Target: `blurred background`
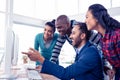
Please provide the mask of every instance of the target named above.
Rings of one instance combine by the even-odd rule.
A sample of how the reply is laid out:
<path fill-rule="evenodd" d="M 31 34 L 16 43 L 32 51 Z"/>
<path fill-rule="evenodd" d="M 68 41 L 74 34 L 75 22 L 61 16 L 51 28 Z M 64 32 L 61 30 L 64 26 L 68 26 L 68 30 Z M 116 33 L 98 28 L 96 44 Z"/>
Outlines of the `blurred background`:
<path fill-rule="evenodd" d="M 34 39 L 36 34 L 42 32 L 43 32 L 45 22 L 54 19 L 56 19 L 56 17 L 62 14 L 68 15 L 70 19 L 74 19 L 80 21 L 84 21 L 85 19 L 85 15 L 89 5 L 96 3 L 99 3 L 105 6 L 108 10 L 111 16 L 120 21 L 120 0 L 0 0 L 0 54 L 4 54 L 5 42 L 6 37 L 5 32 L 6 28 L 10 27 L 19 37 L 19 51 L 18 64 L 24 63 L 23 62 L 23 56 L 25 56 L 21 54 L 21 51 L 26 51 L 29 47 L 33 47 L 34 43 Z M 66 66 L 70 64 L 74 61 L 74 58 L 75 52 L 71 45 L 70 46 L 68 42 L 66 42 L 62 49 L 60 57 L 60 63 L 61 65 Z M 28 61 L 28 63 L 33 63 L 35 62 Z M 68 50 L 69 48 L 69 52 Z"/>

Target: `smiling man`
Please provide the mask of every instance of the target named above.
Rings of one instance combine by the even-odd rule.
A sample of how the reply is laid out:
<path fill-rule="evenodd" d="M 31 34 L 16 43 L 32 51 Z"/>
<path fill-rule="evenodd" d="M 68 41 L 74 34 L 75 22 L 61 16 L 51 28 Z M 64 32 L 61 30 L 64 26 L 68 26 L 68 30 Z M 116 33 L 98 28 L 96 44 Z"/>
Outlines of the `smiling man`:
<path fill-rule="evenodd" d="M 79 22 L 75 24 L 72 30 L 72 32 L 70 36 L 71 40 L 72 40 L 72 44 L 76 49 L 76 53 L 75 62 L 69 66 L 65 68 L 59 65 L 53 63 L 47 60 L 43 57 L 41 56 L 39 52 L 31 48 L 30 48 L 29 52 L 22 52 L 23 54 L 27 54 L 30 59 L 34 61 L 39 61 L 43 64 L 42 65 L 41 73 L 44 73 L 53 75 L 63 80 L 69 80 L 74 78 L 76 80 L 103 80 L 102 62 L 99 52 L 96 47 L 97 46 L 95 46 L 88 41 L 91 33 L 92 32 L 88 31 L 85 23 L 81 23 Z M 68 52 L 69 54 L 69 51 Z"/>
<path fill-rule="evenodd" d="M 52 55 L 50 61 L 54 63 L 58 63 L 59 61 L 59 57 L 61 50 L 61 49 L 63 46 L 66 40 L 67 42 L 68 40 L 69 44 L 72 44 L 71 39 L 69 38 L 71 33 L 74 26 L 73 26 L 76 21 L 74 20 L 69 20 L 69 17 L 66 15 L 61 15 L 59 16 L 58 16 L 55 22 L 55 26 L 60 35 L 60 37 L 58 38 L 54 48 L 52 52 Z M 92 35 L 90 37 L 89 41 L 99 46 L 100 46 L 100 41 L 101 35 L 93 31 L 92 30 Z"/>

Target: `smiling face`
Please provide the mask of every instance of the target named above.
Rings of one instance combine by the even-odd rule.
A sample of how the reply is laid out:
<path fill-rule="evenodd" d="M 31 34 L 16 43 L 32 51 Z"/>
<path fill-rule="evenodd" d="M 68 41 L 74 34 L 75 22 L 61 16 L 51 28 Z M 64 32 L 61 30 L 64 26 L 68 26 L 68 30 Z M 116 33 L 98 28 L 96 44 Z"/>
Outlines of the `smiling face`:
<path fill-rule="evenodd" d="M 53 36 L 54 32 L 52 28 L 50 26 L 46 25 L 45 24 L 44 33 L 44 39 L 47 40 L 51 39 Z"/>
<path fill-rule="evenodd" d="M 75 25 L 72 30 L 72 32 L 70 36 L 70 37 L 72 41 L 72 45 L 77 48 L 80 47 L 83 40 L 83 39 L 82 35 L 85 34 L 81 32 L 79 28 L 81 28 L 77 25 Z"/>
<path fill-rule="evenodd" d="M 68 32 L 67 31 L 70 27 L 68 22 L 66 21 L 58 20 L 57 22 L 56 20 L 55 26 L 57 29 L 60 35 L 64 35 Z"/>
<path fill-rule="evenodd" d="M 86 20 L 85 20 L 88 30 L 96 30 L 97 26 L 98 26 L 98 22 L 97 21 L 92 14 L 90 10 L 88 10 L 86 14 Z"/>

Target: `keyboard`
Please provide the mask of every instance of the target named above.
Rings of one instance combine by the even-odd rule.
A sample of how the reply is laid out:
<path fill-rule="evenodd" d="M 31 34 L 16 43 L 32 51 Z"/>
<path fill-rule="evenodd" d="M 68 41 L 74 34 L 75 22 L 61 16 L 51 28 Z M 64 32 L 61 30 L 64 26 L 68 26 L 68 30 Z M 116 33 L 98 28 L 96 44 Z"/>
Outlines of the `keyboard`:
<path fill-rule="evenodd" d="M 38 71 L 34 70 L 27 70 L 27 73 L 29 80 L 42 80 L 42 78 Z"/>

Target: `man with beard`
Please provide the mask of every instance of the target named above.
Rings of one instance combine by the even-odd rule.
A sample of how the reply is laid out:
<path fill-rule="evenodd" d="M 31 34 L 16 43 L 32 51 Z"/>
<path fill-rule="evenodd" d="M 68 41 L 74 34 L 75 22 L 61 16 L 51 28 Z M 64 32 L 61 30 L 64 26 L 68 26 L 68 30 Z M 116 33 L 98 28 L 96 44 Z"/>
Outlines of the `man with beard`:
<path fill-rule="evenodd" d="M 40 53 L 32 48 L 30 48 L 28 52 L 21 52 L 24 54 L 28 55 L 29 58 L 34 61 L 38 61 L 42 63 L 41 73 L 44 73 L 53 75 L 57 77 L 62 80 L 69 80 L 74 78 L 76 80 L 104 80 L 103 77 L 102 62 L 99 51 L 98 51 L 97 47 L 88 41 L 91 33 L 92 32 L 88 31 L 85 23 L 81 23 L 79 22 L 75 24 L 72 30 L 72 32 L 70 36 L 71 40 L 72 40 L 72 44 L 76 49 L 75 48 L 76 52 L 75 62 L 69 66 L 65 68 L 57 64 L 52 63 L 52 62 L 47 60 L 43 57 L 40 54 Z"/>
<path fill-rule="evenodd" d="M 71 44 L 71 39 L 69 38 L 72 31 L 73 26 L 75 22 L 75 20 L 71 20 L 71 22 L 68 17 L 69 16 L 63 15 L 59 15 L 61 16 L 58 16 L 55 22 L 55 26 L 60 35 L 60 37 L 58 37 L 57 41 L 54 47 L 50 61 L 52 61 L 54 63 L 58 63 L 59 62 L 59 58 L 58 60 L 60 53 L 61 49 L 64 44 L 66 40 Z M 90 37 L 89 41 L 99 46 L 101 45 L 99 45 L 100 41 L 101 35 L 97 33 L 94 31 L 92 31 L 92 35 Z"/>

